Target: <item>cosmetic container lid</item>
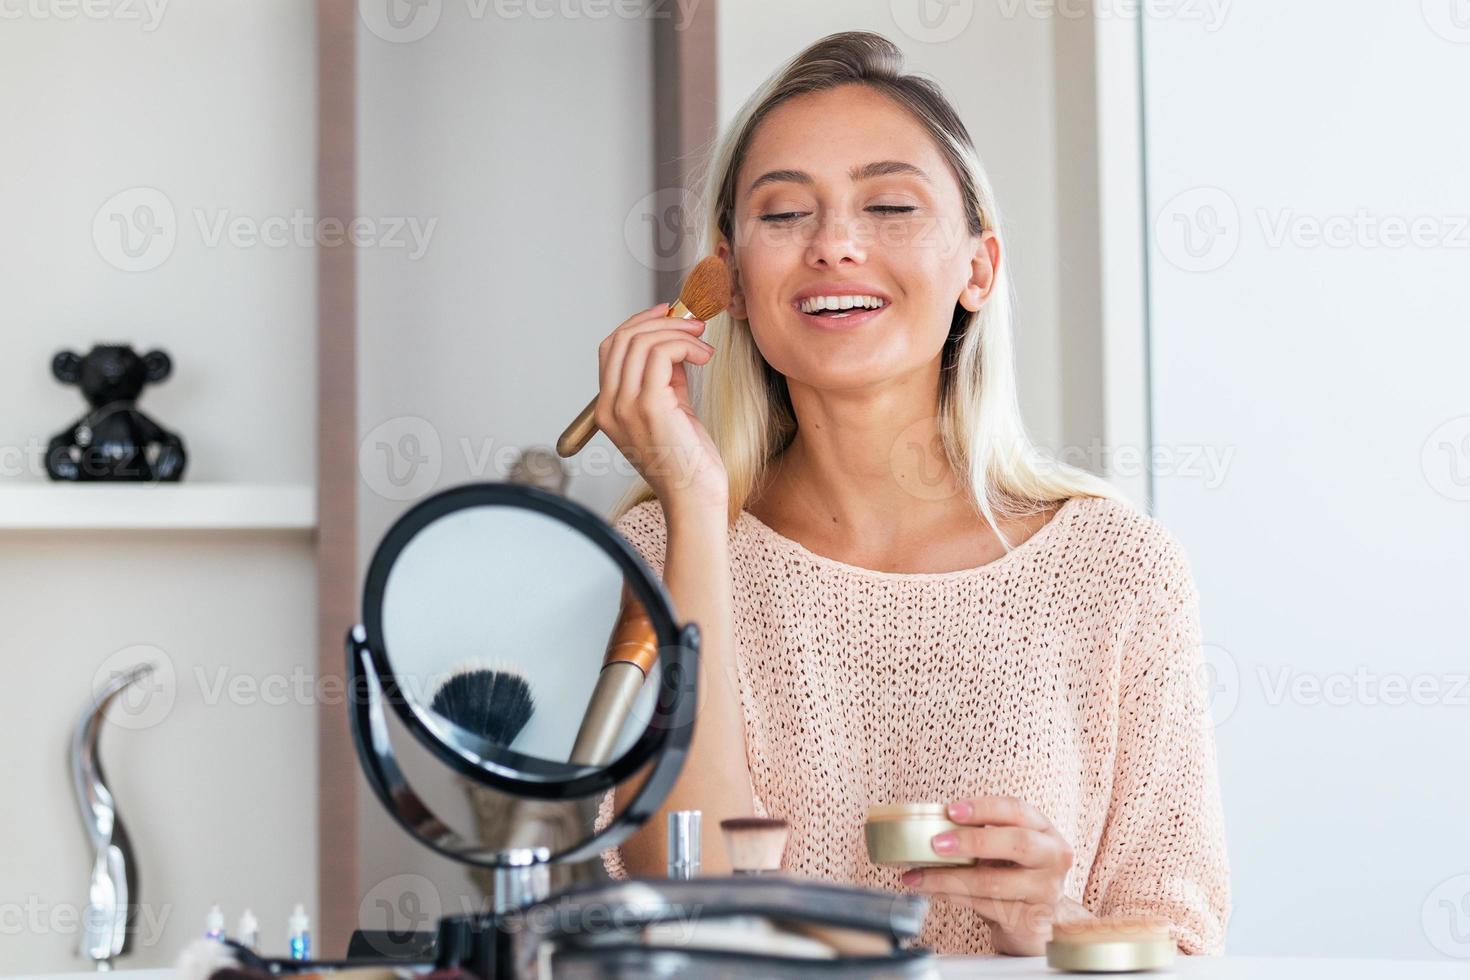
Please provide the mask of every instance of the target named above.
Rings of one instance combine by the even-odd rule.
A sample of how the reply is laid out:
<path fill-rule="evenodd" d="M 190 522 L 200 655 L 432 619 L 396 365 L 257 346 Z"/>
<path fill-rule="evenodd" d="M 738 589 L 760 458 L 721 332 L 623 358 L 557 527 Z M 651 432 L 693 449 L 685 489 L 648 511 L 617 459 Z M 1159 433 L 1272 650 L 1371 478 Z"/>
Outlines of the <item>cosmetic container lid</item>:
<path fill-rule="evenodd" d="M 947 818 L 947 803 L 911 802 L 906 803 L 874 805 L 868 806 L 867 817 L 868 821 L 925 818 Z"/>

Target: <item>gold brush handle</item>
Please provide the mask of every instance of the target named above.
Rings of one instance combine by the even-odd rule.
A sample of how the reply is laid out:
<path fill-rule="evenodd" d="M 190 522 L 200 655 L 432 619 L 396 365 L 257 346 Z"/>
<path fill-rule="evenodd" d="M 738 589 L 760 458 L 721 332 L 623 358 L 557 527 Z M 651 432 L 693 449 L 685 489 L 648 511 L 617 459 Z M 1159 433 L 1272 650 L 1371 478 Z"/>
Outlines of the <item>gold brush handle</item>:
<path fill-rule="evenodd" d="M 561 458 L 568 458 L 580 452 L 598 430 L 594 417 L 598 396 L 594 396 L 588 404 L 565 430 L 556 443 L 556 451 Z"/>
<path fill-rule="evenodd" d="M 556 443 L 556 451 L 561 458 L 569 458 L 582 450 L 599 429 L 594 418 L 598 396 L 594 396 L 588 404 L 566 428 Z M 666 315 L 666 318 L 695 319 L 694 315 L 681 300 L 674 301 Z"/>

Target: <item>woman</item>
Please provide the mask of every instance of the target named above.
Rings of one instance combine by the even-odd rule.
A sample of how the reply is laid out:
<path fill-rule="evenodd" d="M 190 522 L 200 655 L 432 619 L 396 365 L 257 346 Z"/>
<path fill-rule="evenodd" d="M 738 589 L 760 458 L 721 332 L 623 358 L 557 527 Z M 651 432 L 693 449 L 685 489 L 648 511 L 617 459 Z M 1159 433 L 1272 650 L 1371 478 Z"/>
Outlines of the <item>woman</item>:
<path fill-rule="evenodd" d="M 1013 376 L 1008 276 L 993 193 L 963 123 L 933 83 L 902 74 L 899 50 L 874 33 L 840 33 L 812 45 L 754 95 L 734 123 L 708 175 L 709 245 L 731 268 L 733 301 L 711 324 L 667 320 L 663 304 L 629 318 L 601 343 L 597 422 L 644 477 L 615 523 L 663 578 L 679 614 L 703 629 L 699 710 L 690 757 L 662 811 L 604 861 L 612 876 L 663 876 L 666 811 L 702 809 L 704 873 L 729 873 L 717 821 L 733 815 L 780 815 L 792 825 L 783 871 L 932 896 L 921 942 L 940 953 L 1042 954 L 1053 920 L 1108 914 L 1153 914 L 1166 918 L 1183 953 L 1221 953 L 1228 910 L 1228 872 L 1212 735 L 1195 675 L 1200 663 L 1196 589 L 1178 542 L 1094 476 L 1043 459 L 1021 425 Z M 905 873 L 868 862 L 861 829 L 870 804 L 943 800 L 962 831 L 933 840 L 936 851 L 978 857 L 976 866 Z M 700 413 L 691 406 L 687 366 L 700 367 Z M 609 793 L 597 823 L 613 812 Z"/>

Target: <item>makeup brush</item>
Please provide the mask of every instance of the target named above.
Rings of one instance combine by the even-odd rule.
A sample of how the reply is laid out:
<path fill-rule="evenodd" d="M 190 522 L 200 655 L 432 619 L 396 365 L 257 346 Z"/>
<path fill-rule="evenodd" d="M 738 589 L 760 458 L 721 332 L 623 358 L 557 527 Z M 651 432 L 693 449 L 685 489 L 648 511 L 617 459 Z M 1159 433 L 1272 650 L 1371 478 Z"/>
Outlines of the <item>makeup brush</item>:
<path fill-rule="evenodd" d="M 649 673 L 658 659 L 656 634 L 645 608 L 625 582 L 621 594 L 619 614 L 608 643 L 603 665 L 579 729 L 568 761 L 573 764 L 593 766 L 605 764 L 610 757 Z"/>
<path fill-rule="evenodd" d="M 699 262 L 684 281 L 678 299 L 672 303 L 666 315 L 669 318 L 708 320 L 724 311 L 730 303 L 731 291 L 726 264 L 718 256 L 708 256 Z M 558 440 L 556 446 L 557 453 L 564 458 L 571 457 L 581 450 L 598 430 L 594 417 L 597 400 L 595 396 L 566 429 Z"/>
<path fill-rule="evenodd" d="M 780 818 L 739 817 L 722 820 L 720 824 L 733 873 L 744 875 L 769 874 L 779 872 L 784 851 L 790 832 L 787 821 Z"/>
<path fill-rule="evenodd" d="M 454 724 L 496 744 L 509 745 L 524 728 L 535 711 L 529 685 L 523 674 L 513 668 L 493 669 L 475 663 L 459 667 L 435 689 L 431 699 L 431 709 Z"/>

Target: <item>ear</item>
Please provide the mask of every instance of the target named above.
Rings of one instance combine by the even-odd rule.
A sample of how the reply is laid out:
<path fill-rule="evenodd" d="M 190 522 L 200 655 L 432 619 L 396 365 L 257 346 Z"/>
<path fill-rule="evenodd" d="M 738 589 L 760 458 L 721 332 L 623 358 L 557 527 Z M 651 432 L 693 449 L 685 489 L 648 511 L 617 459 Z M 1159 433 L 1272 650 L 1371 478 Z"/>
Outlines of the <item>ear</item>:
<path fill-rule="evenodd" d="M 143 360 L 148 381 L 156 383 L 163 380 L 169 376 L 172 367 L 171 360 L 167 354 L 161 350 L 155 350 L 144 355 Z"/>
<path fill-rule="evenodd" d="M 725 262 L 731 281 L 731 301 L 728 310 L 733 318 L 743 320 L 748 319 L 745 298 L 740 283 L 740 277 L 734 261 L 733 253 L 726 240 L 722 237 L 716 247 L 715 255 Z"/>
<path fill-rule="evenodd" d="M 57 380 L 65 384 L 75 384 L 79 379 L 82 362 L 82 358 L 74 352 L 67 350 L 56 353 L 52 363 L 52 371 Z"/>
<path fill-rule="evenodd" d="M 995 285 L 1001 258 L 1001 247 L 999 239 L 994 231 L 988 229 L 975 239 L 976 246 L 970 261 L 970 275 L 957 301 L 972 313 L 978 311 L 988 299 Z"/>

